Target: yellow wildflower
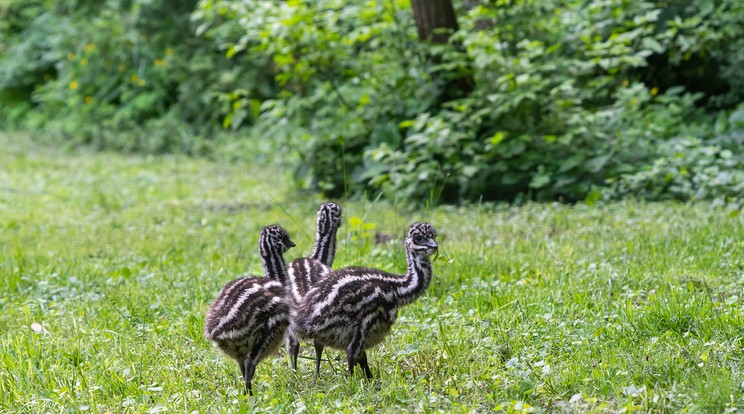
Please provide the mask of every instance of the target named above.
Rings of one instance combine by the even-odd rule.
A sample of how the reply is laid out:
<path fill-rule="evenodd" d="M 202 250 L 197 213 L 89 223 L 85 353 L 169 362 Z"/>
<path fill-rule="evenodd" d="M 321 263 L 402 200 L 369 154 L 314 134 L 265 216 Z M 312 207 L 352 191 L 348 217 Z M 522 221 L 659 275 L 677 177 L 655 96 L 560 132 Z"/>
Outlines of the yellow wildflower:
<path fill-rule="evenodd" d="M 91 43 L 88 43 L 85 47 L 85 51 L 87 52 L 91 52 L 95 50 L 95 45 Z"/>
<path fill-rule="evenodd" d="M 130 78 L 131 80 L 131 82 L 136 83 L 138 80 L 139 79 L 137 75 L 136 74 L 132 74 Z"/>
<path fill-rule="evenodd" d="M 165 49 L 165 53 L 168 57 L 169 56 L 173 55 L 174 51 L 172 48 L 167 48 Z"/>
<path fill-rule="evenodd" d="M 70 61 L 74 60 L 75 56 L 73 53 L 68 53 L 67 55 L 67 59 Z"/>
<path fill-rule="evenodd" d="M 88 63 L 88 59 L 86 58 L 84 58 L 80 60 L 80 64 L 83 66 L 86 66 Z"/>
<path fill-rule="evenodd" d="M 166 64 L 166 60 L 164 59 L 155 59 L 154 62 L 155 66 L 160 67 L 165 65 Z"/>
<path fill-rule="evenodd" d="M 69 84 L 69 88 L 72 90 L 77 90 L 79 85 L 78 82 L 74 81 Z"/>
<path fill-rule="evenodd" d="M 84 99 L 86 104 L 87 104 L 92 102 L 92 97 L 90 96 L 86 96 Z"/>
<path fill-rule="evenodd" d="M 653 87 L 650 91 L 651 96 L 655 96 L 657 95 L 659 90 L 658 87 Z"/>
<path fill-rule="evenodd" d="M 138 85 L 141 86 L 145 86 L 146 82 L 144 79 L 140 79 L 138 82 Z"/>

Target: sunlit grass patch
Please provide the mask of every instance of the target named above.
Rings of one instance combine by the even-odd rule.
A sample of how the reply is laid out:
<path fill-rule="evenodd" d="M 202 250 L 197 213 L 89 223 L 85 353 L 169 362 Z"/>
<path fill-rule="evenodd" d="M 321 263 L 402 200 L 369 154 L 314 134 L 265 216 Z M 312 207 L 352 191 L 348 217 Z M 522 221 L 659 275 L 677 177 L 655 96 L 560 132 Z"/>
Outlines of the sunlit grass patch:
<path fill-rule="evenodd" d="M 400 238 L 411 221 L 429 220 L 437 227 L 446 256 L 434 263 L 435 277 L 426 295 L 403 310 L 385 343 L 369 353 L 375 379 L 345 378 L 343 353 L 328 349 L 318 384 L 312 387 L 312 347 L 305 344 L 297 373 L 290 372 L 285 354 L 259 365 L 254 382 L 255 398 L 243 397 L 238 368 L 202 338 L 204 312 L 223 284 L 242 273 L 261 273 L 256 243 L 261 226 L 277 222 L 289 230 L 298 246 L 287 254 L 288 260 L 310 253 L 317 199 L 292 194 L 284 173 L 264 165 L 218 164 L 181 157 L 130 157 L 110 154 L 64 153 L 17 143 L 0 156 L 0 284 L 0 411 L 178 412 L 317 411 L 397 411 L 614 412 L 624 410 L 718 412 L 744 408 L 744 375 L 741 368 L 744 331 L 744 231 L 741 218 L 707 204 L 625 202 L 595 207 L 554 205 L 444 207 L 413 209 L 381 202 L 344 201 L 345 221 L 339 232 L 338 266 L 357 264 L 398 271 L 405 267 Z M 390 241 L 374 243 L 378 233 Z"/>

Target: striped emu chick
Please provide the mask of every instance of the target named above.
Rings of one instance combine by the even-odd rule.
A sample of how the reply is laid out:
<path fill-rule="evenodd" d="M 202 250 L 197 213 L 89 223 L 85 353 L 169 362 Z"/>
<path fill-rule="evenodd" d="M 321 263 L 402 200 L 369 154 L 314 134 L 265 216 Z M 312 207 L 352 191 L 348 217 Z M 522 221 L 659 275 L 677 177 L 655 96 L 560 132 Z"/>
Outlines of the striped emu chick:
<path fill-rule="evenodd" d="M 337 231 L 342 222 L 342 208 L 334 203 L 328 202 L 320 205 L 317 211 L 317 223 L 314 249 L 309 257 L 297 259 L 289 263 L 288 272 L 288 288 L 293 305 L 297 306 L 305 295 L 315 283 L 326 275 L 330 271 L 334 260 L 336 247 Z M 286 346 L 290 359 L 290 365 L 293 370 L 297 370 L 297 360 L 299 352 L 299 340 L 289 331 L 286 338 Z M 323 347 L 316 342 L 315 346 L 316 358 L 316 377 L 319 370 Z"/>
<path fill-rule="evenodd" d="M 278 225 L 271 225 L 262 229 L 259 240 L 259 251 L 263 264 L 265 277 L 243 277 L 232 281 L 225 285 L 208 311 L 205 323 L 205 337 L 213 341 L 220 350 L 238 362 L 245 385 L 245 392 L 252 394 L 251 381 L 257 365 L 265 356 L 273 354 L 281 344 L 289 322 L 290 309 L 286 301 L 284 285 L 287 279 L 287 268 L 282 254 L 295 245 L 285 230 Z"/>
<path fill-rule="evenodd" d="M 318 344 L 346 351 L 349 375 L 353 374 L 354 367 L 359 364 L 368 378 L 372 378 L 365 350 L 380 343 L 389 331 L 397 316 L 398 308 L 414 301 L 428 288 L 432 277 L 432 267 L 430 256 L 437 251 L 436 231 L 429 223 L 420 222 L 411 225 L 405 243 L 407 269 L 405 274 L 392 274 L 380 270 L 358 267 L 349 267 L 332 271 L 312 287 L 297 308 L 293 310 L 290 332 L 300 338 L 311 338 Z"/>

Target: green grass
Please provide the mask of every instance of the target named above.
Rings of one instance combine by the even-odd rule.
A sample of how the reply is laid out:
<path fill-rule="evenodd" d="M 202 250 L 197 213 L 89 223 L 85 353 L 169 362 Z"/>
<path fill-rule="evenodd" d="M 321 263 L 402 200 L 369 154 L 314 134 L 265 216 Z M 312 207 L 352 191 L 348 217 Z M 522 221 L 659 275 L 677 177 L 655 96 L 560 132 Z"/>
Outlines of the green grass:
<path fill-rule="evenodd" d="M 328 350 L 318 385 L 312 387 L 311 347 L 305 344 L 298 374 L 289 371 L 286 353 L 258 365 L 253 398 L 243 397 L 238 368 L 201 337 L 204 312 L 223 284 L 243 272 L 260 273 L 256 242 L 261 226 L 277 222 L 289 230 L 298 247 L 288 252 L 288 259 L 308 254 L 312 245 L 315 209 L 321 199 L 291 193 L 287 174 L 264 165 L 220 164 L 180 157 L 149 158 L 101 153 L 65 152 L 36 147 L 17 135 L 0 137 L 0 370 L 0 412 L 113 412 L 386 411 L 614 412 L 628 410 L 663 412 L 720 412 L 744 408 L 744 230 L 741 217 L 709 204 L 653 204 L 626 202 L 597 207 L 552 205 L 444 207 L 413 210 L 382 203 L 344 202 L 346 224 L 340 230 L 337 266 L 358 264 L 402 272 L 405 265 L 401 246 L 373 244 L 375 231 L 401 236 L 411 221 L 428 219 L 439 229 L 441 244 L 452 261 L 437 260 L 433 284 L 421 299 L 403 310 L 387 341 L 369 354 L 376 379 L 345 378 L 342 353 Z M 45 331 L 37 334 L 31 324 L 40 324 Z"/>

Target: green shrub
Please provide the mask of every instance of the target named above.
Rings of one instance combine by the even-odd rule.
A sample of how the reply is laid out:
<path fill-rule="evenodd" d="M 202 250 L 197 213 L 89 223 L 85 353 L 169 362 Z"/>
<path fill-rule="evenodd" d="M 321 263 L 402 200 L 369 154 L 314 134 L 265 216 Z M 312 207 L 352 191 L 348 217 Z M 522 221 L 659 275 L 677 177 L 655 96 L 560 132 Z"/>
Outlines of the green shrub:
<path fill-rule="evenodd" d="M 289 1 L 277 8 L 267 1 L 234 2 L 202 0 L 196 16 L 221 35 L 220 41 L 231 53 L 272 57 L 281 94 L 263 104 L 258 129 L 275 132 L 281 126 L 306 139 L 289 139 L 300 155 L 296 178 L 332 195 L 383 191 L 390 196 L 417 199 L 435 197 L 445 201 L 518 198 L 580 200 L 612 181 L 657 163 L 658 146 L 676 137 L 695 133 L 702 140 L 712 132 L 712 119 L 705 111 L 726 110 L 744 99 L 740 67 L 744 12 L 738 1 L 656 3 L 609 0 L 582 2 L 576 0 L 475 2 L 459 8 L 461 30 L 454 36 L 452 45 L 425 45 L 417 39 L 408 2 Z M 445 103 L 438 102 L 441 73 L 472 71 L 477 86 L 469 96 Z M 453 45 L 464 44 L 465 54 Z M 435 62 L 430 55 L 443 57 Z"/>
<path fill-rule="evenodd" d="M 24 118 L 32 109 L 31 97 L 36 86 L 52 78 L 55 71 L 55 63 L 63 59 L 60 43 L 64 37 L 71 34 L 66 19 L 58 18 L 51 13 L 44 12 L 44 1 L 11 0 L 0 6 L 0 80 L 0 102 L 4 110 L 0 112 L 0 125 L 16 127 L 22 123 Z"/>
<path fill-rule="evenodd" d="M 276 82 L 283 89 L 275 98 L 263 102 L 257 130 L 259 135 L 288 138 L 285 143 L 293 147 L 298 160 L 295 175 L 298 181 L 333 196 L 342 195 L 347 189 L 357 193 L 365 191 L 368 172 L 364 152 L 384 143 L 399 145 L 402 137 L 398 124 L 429 109 L 434 101 L 430 74 L 425 69 L 424 49 L 415 39 L 415 28 L 411 23 L 410 8 L 407 1 L 371 2 L 333 0 L 313 2 L 288 1 L 277 7 L 274 2 L 257 0 L 240 2 L 203 0 L 195 17 L 216 40 L 232 55 L 267 56 L 273 60 Z"/>
<path fill-rule="evenodd" d="M 686 200 L 700 200 L 711 199 L 729 203 L 741 203 L 744 192 L 744 104 L 727 118 L 722 116 L 716 124 L 721 132 L 718 136 L 706 140 L 689 136 L 676 138 L 663 142 L 655 149 L 653 162 L 631 173 L 622 175 L 612 180 L 611 185 L 605 192 L 605 197 L 618 198 L 630 195 L 652 200 L 675 199 Z"/>
<path fill-rule="evenodd" d="M 82 7 L 72 0 L 59 3 L 39 3 L 27 19 L 29 25 L 16 28 L 9 51 L 0 57 L 0 70 L 13 74 L 0 85 L 5 100 L 10 104 L 24 103 L 13 117 L 23 117 L 25 125 L 44 129 L 66 141 L 81 142 L 104 148 L 152 152 L 186 151 L 199 154 L 197 140 L 226 125 L 235 127 L 252 124 L 254 111 L 236 115 L 247 96 L 258 100 L 274 93 L 273 76 L 265 74 L 266 59 L 239 63 L 229 60 L 211 41 L 197 35 L 190 18 L 196 2 L 170 1 L 108 1 L 97 7 Z M 21 2 L 11 5 L 11 10 L 25 10 L 26 6 Z"/>

